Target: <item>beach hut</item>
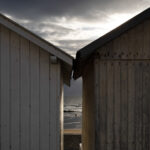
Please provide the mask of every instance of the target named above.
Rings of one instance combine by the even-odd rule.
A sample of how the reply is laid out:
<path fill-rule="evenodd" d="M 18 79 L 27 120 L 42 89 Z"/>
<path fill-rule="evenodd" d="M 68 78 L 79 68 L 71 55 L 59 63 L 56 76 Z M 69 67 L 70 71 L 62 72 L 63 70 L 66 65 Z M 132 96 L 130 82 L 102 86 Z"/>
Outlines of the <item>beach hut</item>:
<path fill-rule="evenodd" d="M 82 76 L 83 80 L 83 111 L 82 142 L 83 150 L 128 150 L 133 150 L 137 149 L 144 150 L 148 150 L 150 146 L 149 138 L 150 140 L 150 9 L 148 9 L 128 21 L 85 47 L 77 52 L 76 59 L 74 63 L 74 80 Z"/>
<path fill-rule="evenodd" d="M 62 149 L 63 145 L 62 133 L 63 129 L 63 85 L 65 84 L 69 85 L 71 76 L 72 66 L 72 62 L 73 58 L 61 50 L 24 28 L 13 21 L 2 15 L 0 15 L 0 150 L 58 150 Z"/>

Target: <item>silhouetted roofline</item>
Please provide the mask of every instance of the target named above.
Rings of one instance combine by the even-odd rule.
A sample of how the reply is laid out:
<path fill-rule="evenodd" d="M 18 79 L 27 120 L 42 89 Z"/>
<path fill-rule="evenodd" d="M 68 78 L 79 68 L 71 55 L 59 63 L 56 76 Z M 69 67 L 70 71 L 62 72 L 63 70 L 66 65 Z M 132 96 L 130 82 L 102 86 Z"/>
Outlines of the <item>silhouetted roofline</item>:
<path fill-rule="evenodd" d="M 97 49 L 101 47 L 105 44 L 116 38 L 125 32 L 139 24 L 146 20 L 150 18 L 150 8 L 147 9 L 134 17 L 129 20 L 121 25 L 110 32 L 101 37 L 93 42 L 89 44 L 77 52 L 76 57 L 73 64 L 73 69 L 74 73 L 73 74 L 73 78 L 75 79 L 79 78 L 82 74 L 83 67 L 84 67 L 87 62 L 89 58 Z"/>

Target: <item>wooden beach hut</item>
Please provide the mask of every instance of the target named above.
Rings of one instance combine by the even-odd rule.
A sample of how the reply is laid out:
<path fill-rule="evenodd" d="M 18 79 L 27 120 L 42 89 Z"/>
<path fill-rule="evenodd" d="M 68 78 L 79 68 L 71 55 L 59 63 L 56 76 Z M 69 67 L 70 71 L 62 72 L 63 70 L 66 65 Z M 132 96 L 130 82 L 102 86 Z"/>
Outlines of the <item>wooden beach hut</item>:
<path fill-rule="evenodd" d="M 73 58 L 61 50 L 24 28 L 13 21 L 2 15 L 0 15 L 0 150 L 58 150 L 63 149 L 63 138 L 62 140 L 63 134 L 62 135 L 63 127 L 63 85 L 65 84 L 69 85 L 71 76 L 72 66 L 72 62 Z"/>
<path fill-rule="evenodd" d="M 150 9 L 148 9 L 128 21 L 85 47 L 77 52 L 76 59 L 74 63 L 74 80 L 82 76 L 83 80 L 83 115 L 82 138 L 82 142 L 83 150 L 129 150 L 150 150 L 150 75 Z"/>

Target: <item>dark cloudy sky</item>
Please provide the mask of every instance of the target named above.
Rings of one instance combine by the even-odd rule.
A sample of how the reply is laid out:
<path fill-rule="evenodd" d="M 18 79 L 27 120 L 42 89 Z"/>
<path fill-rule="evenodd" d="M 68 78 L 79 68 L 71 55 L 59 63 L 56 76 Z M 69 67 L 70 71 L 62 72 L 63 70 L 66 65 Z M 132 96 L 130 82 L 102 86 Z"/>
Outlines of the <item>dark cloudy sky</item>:
<path fill-rule="evenodd" d="M 30 30 L 39 35 L 48 41 L 56 45 L 69 53 L 74 56 L 77 50 L 114 28 L 127 20 L 150 6 L 150 0 L 0 0 L 0 12 L 6 15 L 12 19 L 26 27 Z M 70 97 L 70 96 L 74 99 L 80 99 L 81 91 L 81 85 L 80 87 L 81 79 L 73 84 L 72 89 L 65 87 L 65 91 L 69 91 L 67 96 Z"/>

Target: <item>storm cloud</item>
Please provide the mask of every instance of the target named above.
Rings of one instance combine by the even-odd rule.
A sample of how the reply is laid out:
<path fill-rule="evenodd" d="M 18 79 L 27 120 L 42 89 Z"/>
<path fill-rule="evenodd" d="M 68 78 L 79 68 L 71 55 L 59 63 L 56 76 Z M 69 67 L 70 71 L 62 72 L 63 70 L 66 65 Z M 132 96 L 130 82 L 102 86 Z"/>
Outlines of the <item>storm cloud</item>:
<path fill-rule="evenodd" d="M 20 24 L 52 43 L 74 56 L 75 56 L 77 50 L 78 50 L 99 37 L 117 26 L 123 22 L 127 20 L 136 14 L 142 11 L 150 6 L 150 0 L 124 0 L 126 1 L 120 0 L 79 0 L 81 1 L 75 0 L 0 0 L 0 12 L 6 15 Z M 72 88 L 65 87 L 65 100 L 69 103 L 77 102 L 77 103 L 81 102 L 81 98 L 82 88 L 81 84 L 82 80 L 80 78 L 77 82 L 72 81 Z"/>
<path fill-rule="evenodd" d="M 33 32 L 63 49 L 71 54 L 75 56 L 76 51 L 97 38 L 110 30 L 111 28 L 116 27 L 117 23 L 112 25 L 110 29 L 105 23 L 109 24 L 113 19 L 110 17 L 114 14 L 135 14 L 147 8 L 150 4 L 149 0 L 128 0 L 124 1 L 116 0 L 80 0 L 82 1 L 74 0 L 15 0 L 1 0 L 0 5 L 0 12 L 5 14 L 9 16 L 14 20 L 29 29 Z M 115 17 L 114 22 L 121 17 L 121 15 L 116 18 Z M 127 19 L 121 19 L 122 22 Z"/>
<path fill-rule="evenodd" d="M 120 12 L 118 13 L 123 13 L 128 11 L 133 12 L 141 9 L 141 7 L 146 7 L 149 3 L 148 1 L 144 0 L 128 0 L 124 1 L 116 0 L 80 0 L 82 1 L 74 0 L 24 0 L 1 0 L 0 6 L 0 10 L 3 12 L 8 13 L 16 17 L 22 18 L 25 19 L 32 19 L 36 20 L 48 18 L 63 17 L 71 18 L 74 17 L 80 19 L 87 20 L 106 17 L 111 13 Z"/>

